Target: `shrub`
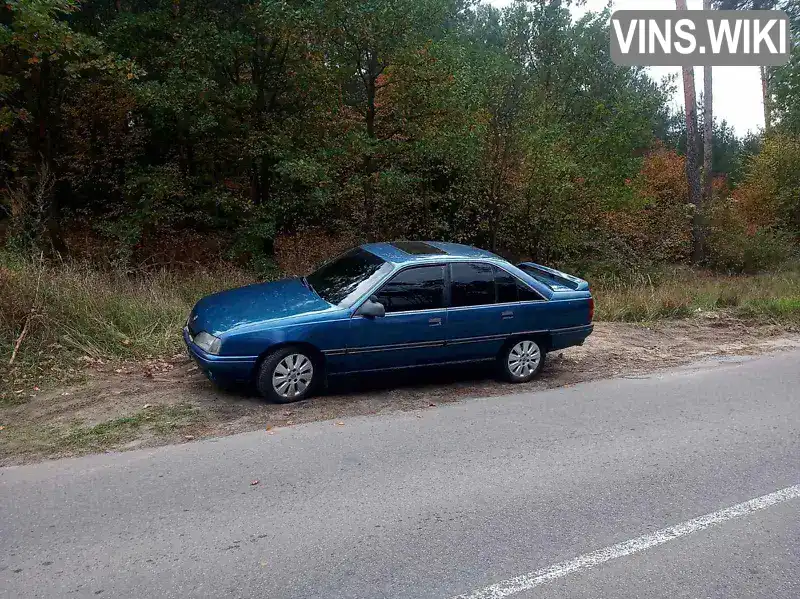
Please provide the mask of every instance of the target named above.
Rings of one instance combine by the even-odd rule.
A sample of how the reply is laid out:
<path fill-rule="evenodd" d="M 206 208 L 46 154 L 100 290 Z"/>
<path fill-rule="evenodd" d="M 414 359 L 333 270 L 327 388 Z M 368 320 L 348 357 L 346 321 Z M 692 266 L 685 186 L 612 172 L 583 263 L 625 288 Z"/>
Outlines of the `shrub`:
<path fill-rule="evenodd" d="M 291 276 L 305 275 L 327 260 L 333 258 L 360 243 L 355 235 L 345 232 L 330 234 L 319 228 L 310 228 L 293 234 L 281 234 L 276 238 L 274 247 L 276 263 L 282 272 Z"/>
<path fill-rule="evenodd" d="M 765 139 L 761 152 L 753 157 L 748 164 L 745 182 L 733 195 L 743 215 L 749 223 L 762 227 L 778 227 L 793 234 L 796 238 L 800 238 L 800 137 L 778 134 L 773 134 Z"/>
<path fill-rule="evenodd" d="M 605 216 L 605 227 L 612 235 L 630 247 L 639 260 L 653 262 L 682 262 L 688 258 L 691 246 L 691 213 L 688 204 L 688 190 L 685 171 L 685 158 L 674 151 L 659 148 L 645 156 L 638 178 L 630 183 L 636 195 L 632 204 L 616 211 L 608 212 Z"/>
<path fill-rule="evenodd" d="M 711 208 L 707 241 L 708 245 L 707 264 L 716 270 L 733 273 L 753 273 L 779 267 L 791 259 L 796 251 L 791 235 L 772 226 L 761 226 L 747 223 L 738 206 L 733 201 L 725 200 Z"/>

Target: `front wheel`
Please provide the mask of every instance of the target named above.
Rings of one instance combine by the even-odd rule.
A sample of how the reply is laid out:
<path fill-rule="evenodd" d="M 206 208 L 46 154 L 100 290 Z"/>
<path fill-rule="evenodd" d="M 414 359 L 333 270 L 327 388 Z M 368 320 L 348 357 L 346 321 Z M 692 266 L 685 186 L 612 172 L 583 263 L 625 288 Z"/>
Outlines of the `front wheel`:
<path fill-rule="evenodd" d="M 278 403 L 286 403 L 299 401 L 307 397 L 313 389 L 316 383 L 316 376 L 314 359 L 303 350 L 295 347 L 287 347 L 278 350 L 267 356 L 260 366 L 256 382 L 258 390 L 266 399 Z"/>
<path fill-rule="evenodd" d="M 506 345 L 498 356 L 498 366 L 503 379 L 513 383 L 521 383 L 531 381 L 541 370 L 545 361 L 545 352 L 536 340 L 528 338 L 515 340 Z"/>

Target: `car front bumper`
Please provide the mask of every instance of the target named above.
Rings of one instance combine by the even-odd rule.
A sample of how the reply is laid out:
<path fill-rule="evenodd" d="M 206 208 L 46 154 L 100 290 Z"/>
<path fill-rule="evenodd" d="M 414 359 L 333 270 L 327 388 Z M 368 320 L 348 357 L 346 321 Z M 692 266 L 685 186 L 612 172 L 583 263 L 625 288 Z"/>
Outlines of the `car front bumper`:
<path fill-rule="evenodd" d="M 187 327 L 183 328 L 183 336 L 190 358 L 195 362 L 200 370 L 212 381 L 248 381 L 252 380 L 258 356 L 220 356 L 207 353 L 194 343 Z"/>

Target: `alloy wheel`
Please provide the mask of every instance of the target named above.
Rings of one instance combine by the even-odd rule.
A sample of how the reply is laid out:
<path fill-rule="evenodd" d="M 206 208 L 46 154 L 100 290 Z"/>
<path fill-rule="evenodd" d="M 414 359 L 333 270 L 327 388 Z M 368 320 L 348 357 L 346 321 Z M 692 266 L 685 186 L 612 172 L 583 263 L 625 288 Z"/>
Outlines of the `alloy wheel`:
<path fill-rule="evenodd" d="M 307 356 L 297 353 L 286 355 L 276 366 L 272 375 L 272 382 L 273 388 L 278 395 L 285 398 L 293 398 L 304 393 L 311 383 L 314 372 L 313 363 Z"/>
<path fill-rule="evenodd" d="M 507 364 L 509 370 L 515 377 L 524 377 L 529 376 L 535 372 L 541 360 L 541 353 L 537 344 L 530 340 L 523 340 L 514 345 L 508 355 Z"/>

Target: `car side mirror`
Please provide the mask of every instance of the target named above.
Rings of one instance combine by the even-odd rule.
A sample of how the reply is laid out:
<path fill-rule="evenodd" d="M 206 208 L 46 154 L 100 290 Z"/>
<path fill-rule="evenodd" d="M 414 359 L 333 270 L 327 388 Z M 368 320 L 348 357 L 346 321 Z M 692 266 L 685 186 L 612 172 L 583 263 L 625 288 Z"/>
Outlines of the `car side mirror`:
<path fill-rule="evenodd" d="M 358 310 L 357 314 L 368 318 L 385 317 L 385 307 L 373 296 L 364 302 Z"/>

